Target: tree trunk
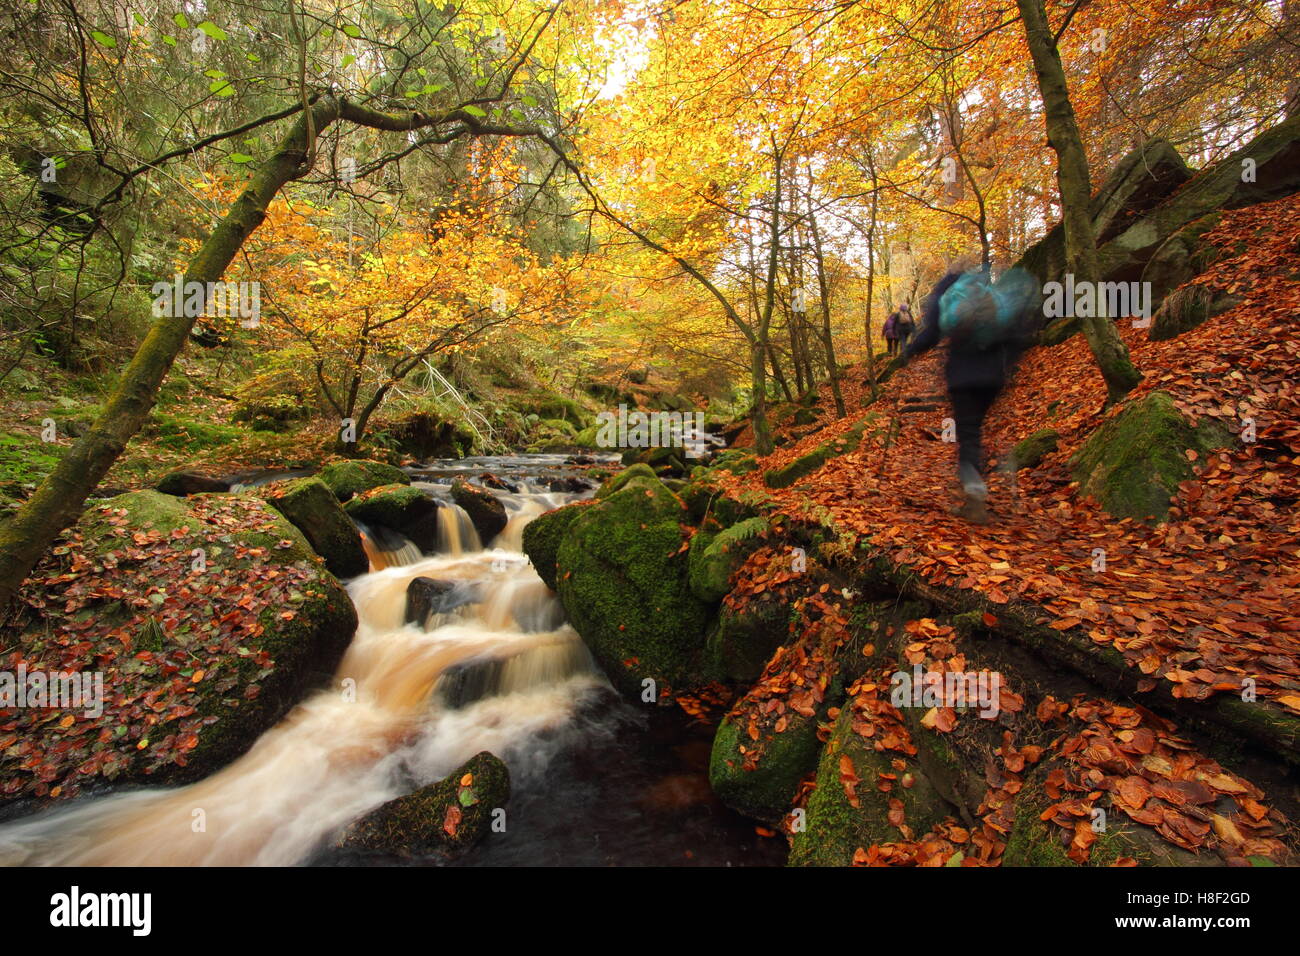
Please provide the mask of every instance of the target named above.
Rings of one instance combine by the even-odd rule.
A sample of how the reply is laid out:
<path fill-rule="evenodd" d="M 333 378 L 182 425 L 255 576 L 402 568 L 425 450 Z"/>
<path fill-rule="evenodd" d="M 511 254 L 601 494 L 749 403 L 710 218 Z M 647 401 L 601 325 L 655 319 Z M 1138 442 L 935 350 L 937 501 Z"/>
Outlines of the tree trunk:
<path fill-rule="evenodd" d="M 157 391 L 187 340 L 197 316 L 160 316 L 143 340 L 98 419 L 86 433 L 74 443 L 28 501 L 0 529 L 0 607 L 6 606 L 49 545 L 80 513 L 86 499 L 145 422 L 155 402 Z M 308 145 L 308 112 L 302 113 L 271 159 L 259 170 L 192 259 L 184 275 L 184 282 L 217 282 L 248 236 L 259 226 L 271 201 L 285 184 L 303 174 Z M 338 101 L 325 96 L 310 108 L 310 118 L 317 134 L 338 117 Z"/>
<path fill-rule="evenodd" d="M 1091 194 L 1090 176 L 1086 154 L 1070 99 L 1063 66 L 1047 18 L 1042 0 L 1017 0 L 1044 105 L 1048 140 L 1057 155 L 1057 180 L 1061 200 L 1066 259 L 1076 283 L 1097 283 L 1100 278 L 1095 234 L 1089 209 Z M 1117 401 L 1130 391 L 1141 379 L 1141 374 L 1131 362 L 1127 348 L 1110 318 L 1099 308 L 1096 316 L 1081 319 L 1082 330 L 1107 386 L 1107 405 Z"/>
<path fill-rule="evenodd" d="M 838 418 L 843 418 L 847 412 L 840 383 L 840 372 L 836 360 L 832 333 L 830 295 L 830 287 L 826 276 L 823 249 L 815 215 L 812 196 L 812 177 L 809 173 L 809 191 L 807 199 L 810 233 L 812 238 L 823 319 L 821 333 L 828 374 Z"/>

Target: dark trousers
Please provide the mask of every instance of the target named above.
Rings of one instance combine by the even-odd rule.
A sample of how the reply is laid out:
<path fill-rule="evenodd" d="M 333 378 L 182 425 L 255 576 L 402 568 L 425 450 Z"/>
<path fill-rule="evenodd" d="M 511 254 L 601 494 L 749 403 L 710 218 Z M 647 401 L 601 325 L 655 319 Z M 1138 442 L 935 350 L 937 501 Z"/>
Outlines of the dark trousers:
<path fill-rule="evenodd" d="M 899 340 L 895 338 L 886 338 L 887 354 L 892 356 L 899 352 Z"/>
<path fill-rule="evenodd" d="M 983 423 L 989 410 L 1001 390 L 1001 385 L 951 388 L 948 393 L 954 417 L 958 447 L 958 466 L 966 465 L 974 469 L 977 474 L 984 474 L 984 464 L 981 434 Z"/>

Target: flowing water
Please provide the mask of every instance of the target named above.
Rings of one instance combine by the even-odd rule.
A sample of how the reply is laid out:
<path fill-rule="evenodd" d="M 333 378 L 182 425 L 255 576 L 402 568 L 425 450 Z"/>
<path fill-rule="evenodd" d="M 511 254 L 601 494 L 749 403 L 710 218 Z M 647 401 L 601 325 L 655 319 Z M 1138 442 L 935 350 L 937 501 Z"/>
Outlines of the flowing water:
<path fill-rule="evenodd" d="M 557 467 L 546 455 L 511 459 L 447 464 L 417 474 L 416 485 L 441 501 L 439 553 L 426 556 L 392 529 L 362 528 L 371 571 L 348 584 L 360 625 L 331 685 L 307 697 L 238 760 L 200 782 L 180 788 L 143 790 L 84 800 L 0 827 L 0 862 L 14 864 L 151 865 L 347 864 L 374 860 L 332 846 L 339 829 L 387 800 L 439 779 L 479 751 L 489 750 L 507 762 L 513 780 L 505 833 L 492 835 L 461 864 L 778 864 L 785 854 L 777 841 L 758 839 L 752 826 L 720 806 L 707 789 L 708 728 L 660 708 L 635 708 L 616 697 L 552 594 L 520 551 L 523 528 L 532 517 L 580 495 L 552 492 L 536 470 Z M 510 523 L 485 549 L 464 512 L 450 503 L 445 478 L 489 463 L 518 490 L 493 492 L 506 505 Z M 418 576 L 441 581 L 438 603 L 423 621 L 407 622 L 407 586 Z"/>

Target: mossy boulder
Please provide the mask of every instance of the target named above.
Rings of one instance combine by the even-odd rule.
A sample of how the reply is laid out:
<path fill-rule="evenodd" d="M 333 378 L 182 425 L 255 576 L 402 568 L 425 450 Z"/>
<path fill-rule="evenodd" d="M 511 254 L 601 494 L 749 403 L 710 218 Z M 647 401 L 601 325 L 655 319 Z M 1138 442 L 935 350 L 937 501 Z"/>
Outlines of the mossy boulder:
<path fill-rule="evenodd" d="M 648 464 L 640 463 L 627 468 L 608 479 L 597 491 L 595 497 L 599 499 L 608 497 L 620 490 L 629 482 L 639 477 L 658 480 L 658 476 Z"/>
<path fill-rule="evenodd" d="M 1222 292 L 1216 292 L 1204 286 L 1189 284 L 1178 289 L 1166 297 L 1153 317 L 1148 336 L 1153 342 L 1171 339 L 1197 328 L 1207 320 L 1240 304 L 1243 300 L 1241 296 Z"/>
<path fill-rule="evenodd" d="M 702 601 L 716 603 L 728 593 L 731 576 L 760 544 L 759 538 L 769 527 L 765 518 L 755 517 L 740 522 L 715 534 L 702 531 L 692 537 L 688 557 L 689 580 L 692 592 Z"/>
<path fill-rule="evenodd" d="M 456 504 L 466 511 L 484 546 L 488 546 L 492 539 L 506 527 L 509 519 L 502 501 L 485 489 L 471 485 L 462 479 L 458 479 L 451 485 L 451 495 Z"/>
<path fill-rule="evenodd" d="M 1115 416 L 1096 430 L 1070 461 L 1081 491 L 1096 498 L 1111 516 L 1163 521 L 1180 483 L 1193 476 L 1193 468 L 1185 453 L 1191 448 L 1199 454 L 1228 445 L 1233 440 L 1229 430 L 1209 420 L 1194 426 L 1180 413 L 1167 393 L 1156 391 L 1128 404 Z"/>
<path fill-rule="evenodd" d="M 820 468 L 833 458 L 856 451 L 864 435 L 877 416 L 873 413 L 865 417 L 842 435 L 822 443 L 806 454 L 781 467 L 768 472 L 764 477 L 765 484 L 770 488 L 778 489 L 788 487 Z"/>
<path fill-rule="evenodd" d="M 258 489 L 262 497 L 302 533 L 314 551 L 324 559 L 327 567 L 336 577 L 347 579 L 364 573 L 370 568 L 357 528 L 344 511 L 335 495 L 323 481 L 313 477 L 274 482 Z"/>
<path fill-rule="evenodd" d="M 486 750 L 476 755 L 444 779 L 384 804 L 347 828 L 337 842 L 345 848 L 386 853 L 408 858 L 461 853 L 483 839 L 491 830 L 495 811 L 505 807 L 510 795 L 510 778 L 506 764 Z"/>
<path fill-rule="evenodd" d="M 817 739 L 817 716 L 803 716 L 790 710 L 783 730 L 760 735 L 757 741 L 749 734 L 747 720 L 732 713 L 722 720 L 715 735 L 710 758 L 709 777 L 711 788 L 722 802 L 736 811 L 759 821 L 776 825 L 790 812 L 794 796 L 801 780 L 816 767 L 820 745 Z"/>
<path fill-rule="evenodd" d="M 1002 866 L 1061 867 L 1109 867 L 1121 858 L 1130 858 L 1144 866 L 1218 866 L 1223 861 L 1213 852 L 1192 853 L 1164 840 L 1154 829 L 1132 822 L 1120 809 L 1106 806 L 1107 796 L 1098 805 L 1106 813 L 1104 828 L 1089 849 L 1087 863 L 1079 864 L 1068 855 L 1072 833 L 1050 820 L 1041 820 L 1041 814 L 1056 801 L 1045 791 L 1045 781 L 1050 771 L 1061 765 L 1056 761 L 1050 761 L 1035 770 L 1025 782 L 1016 800 L 1014 822 L 1002 858 Z"/>
<path fill-rule="evenodd" d="M 1015 445 L 1012 454 L 1013 467 L 1018 470 L 1037 467 L 1046 456 L 1056 450 L 1059 440 L 1059 434 L 1056 430 L 1048 428 L 1037 430 Z"/>
<path fill-rule="evenodd" d="M 253 495 L 203 494 L 181 499 L 153 491 L 137 491 L 88 508 L 65 536 L 65 544 L 35 569 L 16 606 L 11 642 L 31 670 L 98 671 L 104 675 L 104 703 L 100 716 L 77 713 L 66 725 L 32 709 L 42 722 L 19 731 L 49 758 L 39 781 L 28 759 L 12 760 L 0 751 L 4 795 L 72 796 L 91 783 L 158 785 L 193 780 L 215 771 L 242 754 L 312 688 L 324 684 L 335 671 L 355 631 L 358 618 L 346 592 L 294 525 Z"/>
<path fill-rule="evenodd" d="M 744 683 L 757 680 L 776 650 L 789 640 L 791 610 L 788 604 L 778 599 L 761 597 L 751 599 L 741 611 L 723 605 L 706 639 L 706 664 L 709 670 L 728 680 Z"/>
<path fill-rule="evenodd" d="M 580 502 L 546 512 L 534 518 L 525 526 L 522 536 L 522 546 L 538 575 L 551 590 L 556 590 L 556 562 L 561 542 L 568 529 L 586 505 Z"/>
<path fill-rule="evenodd" d="M 803 866 L 851 866 L 856 849 L 909 838 L 891 820 L 891 800 L 902 801 L 902 823 L 915 835 L 923 834 L 953 812 L 917 765 L 900 772 L 892 761 L 905 757 L 897 750 L 876 750 L 877 737 L 865 737 L 853 728 L 858 716 L 851 702 L 842 708 L 818 763 L 816 788 L 808 801 L 804 828 L 793 835 L 789 864 Z M 893 775 L 882 779 L 890 782 L 889 790 L 881 790 L 882 776 Z M 908 774 L 910 786 L 902 784 Z"/>
<path fill-rule="evenodd" d="M 316 476 L 327 485 L 340 501 L 346 502 L 361 492 L 384 485 L 393 484 L 410 484 L 410 478 L 406 473 L 395 467 L 384 463 L 364 460 L 350 460 L 325 465 Z"/>
<path fill-rule="evenodd" d="M 345 513 L 354 520 L 367 525 L 378 525 L 401 534 L 410 540 L 424 552 L 436 549 L 438 535 L 437 502 L 418 488 L 400 484 L 389 484 L 368 489 L 351 498 L 344 506 Z"/>
<path fill-rule="evenodd" d="M 571 621 L 618 689 L 639 697 L 644 679 L 653 679 L 660 694 L 667 687 L 683 691 L 708 681 L 699 669 L 711 607 L 691 594 L 681 524 L 688 516 L 686 505 L 654 476 L 635 475 L 614 492 L 583 508 L 561 539 L 556 559 L 557 592 Z"/>

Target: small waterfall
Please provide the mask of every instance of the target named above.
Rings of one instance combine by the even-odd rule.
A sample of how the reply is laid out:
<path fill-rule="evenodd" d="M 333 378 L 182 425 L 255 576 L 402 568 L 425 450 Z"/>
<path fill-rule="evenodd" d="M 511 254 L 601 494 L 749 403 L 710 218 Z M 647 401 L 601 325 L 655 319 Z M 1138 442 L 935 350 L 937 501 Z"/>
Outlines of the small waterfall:
<path fill-rule="evenodd" d="M 19 865 L 290 865 L 311 857 L 341 828 L 386 801 L 442 777 L 477 752 L 488 749 L 506 760 L 513 774 L 542 773 L 560 735 L 592 695 L 608 687 L 576 632 L 565 621 L 561 606 L 516 548 L 524 524 L 563 495 L 511 496 L 512 525 L 498 540 L 512 547 L 484 552 L 466 512 L 445 502 L 438 512 L 446 553 L 426 557 L 405 537 L 382 527 L 359 527 L 373 571 L 347 584 L 359 617 L 358 630 L 330 686 L 308 697 L 232 764 L 196 783 L 172 789 L 149 789 L 82 801 L 0 827 L 0 863 Z M 422 626 L 407 622 L 407 589 L 417 576 L 452 584 L 447 610 L 429 615 Z"/>
<path fill-rule="evenodd" d="M 370 563 L 371 572 L 393 567 L 409 566 L 421 560 L 423 556 L 418 547 L 399 533 L 379 526 L 369 527 L 357 521 L 363 548 Z"/>
<path fill-rule="evenodd" d="M 477 532 L 467 512 L 454 502 L 439 502 L 437 543 L 439 552 L 456 556 L 481 550 L 482 546 Z"/>

